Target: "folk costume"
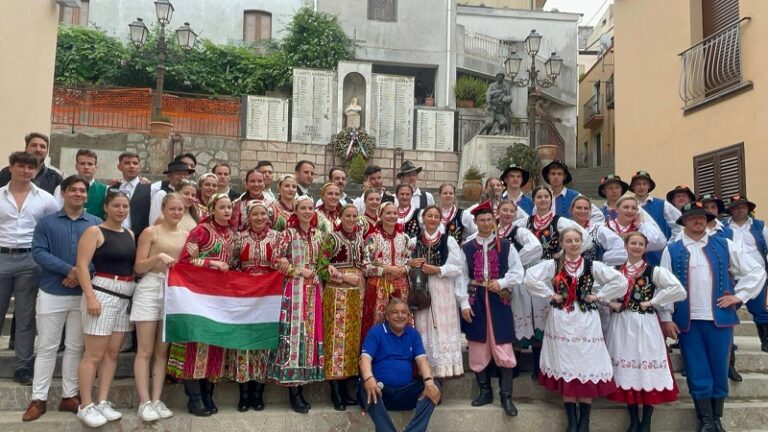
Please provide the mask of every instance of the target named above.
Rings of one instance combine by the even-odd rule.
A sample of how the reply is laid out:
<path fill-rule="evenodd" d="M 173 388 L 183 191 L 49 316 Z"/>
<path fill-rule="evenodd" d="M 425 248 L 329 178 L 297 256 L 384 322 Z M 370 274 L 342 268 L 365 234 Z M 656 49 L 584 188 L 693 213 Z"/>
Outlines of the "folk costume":
<path fill-rule="evenodd" d="M 363 270 L 370 260 L 364 241 L 362 232 L 358 226 L 351 232 L 345 231 L 341 224 L 337 223 L 334 227 L 334 231 L 323 240 L 318 265 L 318 275 L 325 284 L 322 297 L 323 311 L 323 331 L 326 356 L 324 374 L 325 379 L 330 381 L 334 407 L 342 411 L 351 399 L 347 394 L 345 379 L 358 375 L 358 364 L 361 347 L 361 334 L 363 299 L 365 284 Z M 328 269 L 330 265 L 343 275 L 354 275 L 359 278 L 357 284 L 352 284 L 333 277 Z"/>
<path fill-rule="evenodd" d="M 612 175 L 605 176 L 601 178 L 598 188 L 598 194 L 601 198 L 606 199 L 605 187 L 611 184 L 618 184 L 621 189 L 621 195 L 623 195 L 629 190 L 629 185 L 625 182 L 619 176 L 611 174 Z M 618 216 L 616 208 L 610 206 L 607 201 L 601 208 L 601 210 L 606 221 L 612 221 Z"/>
<path fill-rule="evenodd" d="M 479 233 L 476 237 L 462 246 L 466 263 L 464 267 L 464 283 L 462 287 L 467 291 L 461 297 L 461 310 L 471 309 L 474 315 L 471 323 L 461 319 L 461 328 L 468 339 L 470 368 L 476 373 L 476 378 L 480 388 L 480 395 L 472 402 L 473 406 L 479 406 L 492 402 L 490 375 L 487 369 L 492 359 L 501 372 L 500 396 L 502 405 L 507 415 L 516 416 L 517 410 L 511 400 L 512 391 L 513 369 L 517 364 L 512 344 L 515 340 L 513 315 L 510 305 L 514 285 L 523 279 L 523 269 L 518 253 L 509 241 L 497 238 L 496 233 L 484 238 Z M 475 217 L 485 214 L 493 214 L 491 201 L 485 201 L 472 210 Z M 501 292 L 490 292 L 487 287 L 491 281 L 497 281 Z"/>
<path fill-rule="evenodd" d="M 717 306 L 717 300 L 726 295 L 736 295 L 743 303 L 758 295 L 766 280 L 765 270 L 737 245 L 731 241 L 705 234 L 701 239 L 695 240 L 688 236 L 687 229 L 682 233 L 682 239 L 671 243 L 665 250 L 662 256 L 661 266 L 674 273 L 688 293 L 688 298 L 675 305 L 674 312 L 665 311 L 659 315 L 662 322 L 674 322 L 680 330 L 679 342 L 687 373 L 687 382 L 702 428 L 708 431 L 718 427 L 723 412 L 724 402 L 728 395 L 728 377 L 730 346 L 733 340 L 733 329 L 739 322 L 735 307 L 721 308 Z M 686 204 L 678 224 L 683 225 L 686 218 L 693 216 L 705 216 L 709 222 L 716 217 L 704 209 L 699 201 Z"/>
<path fill-rule="evenodd" d="M 585 239 L 587 249 L 583 254 L 584 258 L 600 261 L 609 266 L 617 266 L 623 264 L 627 259 L 627 253 L 622 238 L 612 230 L 606 224 L 594 225 L 588 222 L 588 224 L 585 228 L 589 235 Z"/>
<path fill-rule="evenodd" d="M 563 297 L 562 303 L 553 302 L 546 322 L 544 339 L 541 353 L 539 383 L 549 390 L 558 392 L 565 398 L 593 399 L 607 395 L 615 391 L 616 387 L 613 377 L 613 369 L 602 331 L 596 303 L 621 296 L 627 289 L 626 279 L 616 270 L 599 262 L 579 257 L 575 262 L 565 257 L 557 260 L 546 260 L 529 269 L 525 277 L 525 284 L 531 295 L 549 300 L 557 293 Z M 591 403 L 581 402 L 579 406 L 579 430 L 588 430 Z M 570 428 L 576 422 L 576 403 L 564 402 Z M 588 303 L 583 300 L 591 294 L 597 298 L 596 302 Z"/>
<path fill-rule="evenodd" d="M 610 400 L 627 404 L 630 415 L 631 425 L 639 426 L 638 405 L 644 405 L 642 423 L 645 430 L 649 430 L 654 405 L 676 401 L 678 390 L 674 379 L 665 341 L 656 313 L 656 308 L 666 306 L 686 298 L 687 294 L 673 274 L 663 268 L 650 265 L 644 259 L 634 264 L 627 262 L 618 269 L 628 281 L 628 289 L 622 298 L 617 300 L 622 308 L 618 311 L 613 311 L 606 337 L 607 345 L 614 369 L 614 378 L 618 389 L 606 397 Z M 643 302 L 651 302 L 651 307 L 643 309 Z"/>
<path fill-rule="evenodd" d="M 241 350 L 227 349 L 226 354 L 226 363 L 227 377 L 231 380 L 239 383 L 240 391 L 239 411 L 245 411 L 251 408 L 258 410 L 264 409 L 263 394 L 265 380 L 270 358 L 270 350 Z M 251 228 L 241 232 L 235 237 L 234 254 L 238 258 L 239 270 L 256 276 L 276 272 L 275 253 L 279 248 L 279 233 L 266 226 L 262 231 L 257 232 Z M 252 202 L 247 210 L 246 215 L 250 213 L 252 206 L 260 205 L 268 209 L 267 204 L 263 202 Z"/>
<path fill-rule="evenodd" d="M 360 213 L 359 219 L 359 223 L 361 230 L 364 239 L 366 239 L 375 232 L 379 219 L 378 214 L 370 215 L 364 209 Z"/>
<path fill-rule="evenodd" d="M 629 189 L 634 193 L 634 182 L 639 179 L 646 179 L 649 183 L 648 195 L 643 199 L 637 198 L 644 211 L 652 217 L 668 241 L 671 239 L 675 239 L 683 228 L 675 222 L 681 215 L 680 211 L 669 202 L 649 195 L 654 190 L 656 186 L 655 182 L 647 171 L 638 171 L 632 176 Z M 659 265 L 661 257 L 661 251 L 654 251 L 647 254 L 648 263 L 652 265 Z"/>
<path fill-rule="evenodd" d="M 293 207 L 286 206 L 279 198 L 273 205 L 273 217 L 272 228 L 279 232 L 283 232 L 287 228 L 289 219 L 293 215 L 294 211 Z"/>
<path fill-rule="evenodd" d="M 415 238 L 419 236 L 422 230 L 419 219 L 421 208 L 411 205 L 403 210 L 398 206 L 397 210 L 398 212 L 398 225 L 402 225 L 404 233 L 410 238 Z"/>
<path fill-rule="evenodd" d="M 472 215 L 467 209 L 459 208 L 453 204 L 450 208 L 446 209 L 441 208 L 441 223 L 438 228 L 440 233 L 445 233 L 454 238 L 459 245 L 463 243 L 464 239 L 469 237 L 477 231 Z"/>
<path fill-rule="evenodd" d="M 250 201 L 261 201 L 271 205 L 271 201 L 262 193 L 261 196 L 251 196 L 249 191 L 246 191 L 237 199 L 233 203 L 232 214 L 230 220 L 230 225 L 235 232 L 239 232 L 248 229 L 249 224 L 246 212 Z"/>
<path fill-rule="evenodd" d="M 324 366 L 325 356 L 323 334 L 321 296 L 321 282 L 315 273 L 311 278 L 302 277 L 301 270 L 308 269 L 315 272 L 320 253 L 322 234 L 317 226 L 317 215 L 313 216 L 308 231 L 303 231 L 295 212 L 288 221 L 288 227 L 280 236 L 275 258 L 285 257 L 290 264 L 283 289 L 279 328 L 280 341 L 277 350 L 273 352 L 267 374 L 268 378 L 280 384 L 291 387 L 324 380 Z M 296 200 L 296 204 L 312 198 L 303 196 Z"/>
<path fill-rule="evenodd" d="M 185 391 L 189 397 L 188 408 L 191 412 L 195 411 L 200 412 L 200 408 L 207 410 L 208 414 L 218 412 L 217 408 L 213 402 L 214 383 L 219 381 L 224 375 L 224 348 L 196 342 L 171 343 L 169 354 L 168 373 L 175 378 L 185 380 Z M 207 267 L 211 261 L 219 261 L 229 263 L 233 262 L 233 233 L 229 226 L 221 225 L 211 218 L 200 224 L 190 232 L 179 259 L 180 262 L 187 262 L 200 267 Z M 210 199 L 209 207 L 213 208 L 220 197 L 216 194 Z"/>
<path fill-rule="evenodd" d="M 766 258 L 768 254 L 768 231 L 764 221 L 747 216 L 747 220 L 740 225 L 731 219 L 727 220 L 724 224 L 733 231 L 733 241 L 738 245 L 756 261 L 766 268 Z M 745 303 L 748 310 L 752 315 L 761 341 L 761 350 L 768 353 L 768 309 L 766 309 L 766 292 L 768 288 L 764 287 L 758 296 Z M 726 212 L 730 213 L 732 208 L 741 204 L 747 204 L 750 213 L 754 211 L 756 205 L 743 196 L 737 195 L 732 197 Z"/>
<path fill-rule="evenodd" d="M 620 223 L 618 219 L 610 220 L 605 225 L 620 237 L 630 232 L 639 232 L 645 235 L 648 242 L 647 247 L 647 252 L 662 251 L 667 243 L 666 238 L 653 219 L 647 216 L 642 209 L 638 209 L 643 213 L 642 221 L 637 224 L 634 221 L 627 226 Z M 626 198 L 630 200 L 635 198 Z"/>
<path fill-rule="evenodd" d="M 564 161 L 556 160 L 546 165 L 542 170 L 542 177 L 548 184 L 549 171 L 554 168 L 558 168 L 564 170 L 565 174 L 565 178 L 563 182 L 564 188 L 558 193 L 553 196 L 551 207 L 551 211 L 553 214 L 568 218 L 572 218 L 570 211 L 571 204 L 575 198 L 581 195 L 578 191 L 565 187 L 572 182 L 572 176 L 569 171 L 567 164 Z M 605 221 L 603 214 L 596 206 L 592 205 L 591 208 L 590 221 L 595 224 L 599 224 Z M 533 207 L 531 215 L 536 211 Z"/>
<path fill-rule="evenodd" d="M 392 233 L 387 233 L 380 221 L 375 232 L 367 238 L 366 243 L 371 261 L 365 268 L 366 284 L 363 303 L 363 315 L 361 333 L 361 340 L 364 340 L 369 329 L 374 325 L 384 321 L 386 305 L 391 297 L 397 297 L 405 301 L 408 299 L 409 285 L 407 274 L 399 277 L 383 276 L 384 266 L 399 266 L 405 268 L 410 257 L 410 250 L 408 246 L 411 238 L 404 233 L 402 225 L 396 224 Z M 380 217 L 384 208 L 392 204 L 383 204 L 379 211 Z"/>
<path fill-rule="evenodd" d="M 512 298 L 511 305 L 514 322 L 515 337 L 514 348 L 518 350 L 530 347 L 536 339 L 540 342 L 544 332 L 540 331 L 536 335 L 531 298 L 521 281 L 514 284 L 512 291 Z M 511 224 L 504 227 L 498 226 L 497 231 L 499 238 L 507 240 L 517 251 L 524 270 L 540 260 L 542 255 L 542 246 L 538 239 L 526 228 Z M 543 323 L 543 316 L 538 319 Z"/>
<path fill-rule="evenodd" d="M 438 230 L 433 235 L 424 231 L 419 238 L 410 239 L 411 258 L 426 258 L 425 263 L 439 268 L 439 273 L 427 276 L 427 287 L 431 296 L 431 304 L 428 308 L 415 312 L 415 326 L 422 338 L 433 376 L 440 378 L 460 376 L 464 373 L 459 317 L 456 311 L 461 292 L 457 292 L 457 286 L 462 283 L 463 255 L 455 238 Z"/>

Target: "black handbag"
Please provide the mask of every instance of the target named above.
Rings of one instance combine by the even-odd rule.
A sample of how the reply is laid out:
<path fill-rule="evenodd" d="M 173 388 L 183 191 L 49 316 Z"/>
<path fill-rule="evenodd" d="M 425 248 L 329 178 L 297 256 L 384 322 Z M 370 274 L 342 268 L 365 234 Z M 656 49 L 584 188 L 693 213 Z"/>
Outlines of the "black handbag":
<path fill-rule="evenodd" d="M 410 287 L 407 301 L 409 306 L 412 310 L 422 310 L 431 307 L 431 295 L 427 286 L 427 275 L 422 271 L 421 267 L 416 267 L 414 268 L 410 268 L 408 272 Z"/>

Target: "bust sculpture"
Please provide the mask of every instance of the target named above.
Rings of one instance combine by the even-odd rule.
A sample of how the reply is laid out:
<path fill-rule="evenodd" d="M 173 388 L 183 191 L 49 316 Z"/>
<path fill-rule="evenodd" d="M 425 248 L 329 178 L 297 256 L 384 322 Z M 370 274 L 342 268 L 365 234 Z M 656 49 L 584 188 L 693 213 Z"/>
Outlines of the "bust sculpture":
<path fill-rule="evenodd" d="M 357 128 L 361 127 L 361 117 L 362 107 L 359 105 L 357 97 L 351 97 L 349 103 L 345 109 L 344 112 L 346 120 L 346 128 Z"/>

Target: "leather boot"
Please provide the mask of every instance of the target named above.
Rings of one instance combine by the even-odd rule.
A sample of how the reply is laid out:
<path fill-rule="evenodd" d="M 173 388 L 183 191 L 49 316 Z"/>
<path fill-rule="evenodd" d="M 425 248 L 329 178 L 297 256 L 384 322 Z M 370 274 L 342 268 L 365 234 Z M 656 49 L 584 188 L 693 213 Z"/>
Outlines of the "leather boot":
<path fill-rule="evenodd" d="M 307 406 L 308 409 L 311 409 L 311 404 L 304 398 L 303 391 L 303 386 L 298 386 L 298 391 L 299 397 L 303 403 L 303 404 Z"/>
<path fill-rule="evenodd" d="M 186 380 L 184 383 L 185 392 L 189 399 L 187 404 L 188 412 L 199 417 L 206 417 L 212 415 L 212 412 L 204 405 L 202 401 L 200 384 L 199 380 Z"/>
<path fill-rule="evenodd" d="M 290 405 L 294 412 L 304 414 L 308 413 L 309 409 L 310 409 L 302 400 L 299 393 L 299 387 L 289 387 L 289 401 Z"/>
<path fill-rule="evenodd" d="M 342 399 L 345 405 L 349 406 L 353 406 L 358 403 L 357 399 L 349 394 L 348 390 L 350 381 L 351 381 L 353 385 L 356 389 L 357 377 L 352 377 L 341 381 L 341 393 Z"/>
<path fill-rule="evenodd" d="M 513 379 L 513 372 L 512 368 L 503 368 L 499 367 L 501 375 L 500 380 L 500 390 L 499 394 L 502 408 L 503 408 L 506 415 L 514 417 L 518 415 L 518 411 L 513 402 L 512 401 Z"/>
<path fill-rule="evenodd" d="M 537 381 L 540 371 L 540 360 L 542 347 L 532 346 L 533 362 L 533 366 L 532 379 Z"/>
<path fill-rule="evenodd" d="M 717 429 L 715 425 L 714 418 L 712 400 L 709 398 L 705 399 L 695 399 L 693 400 L 699 422 L 698 432 L 717 432 Z"/>
<path fill-rule="evenodd" d="M 248 384 L 250 383 L 239 383 L 239 400 L 237 406 L 237 410 L 240 412 L 245 412 L 249 409 L 249 405 Z"/>
<path fill-rule="evenodd" d="M 627 407 L 630 419 L 630 423 L 628 428 L 625 432 L 638 432 L 640 425 L 638 404 L 628 404 Z"/>
<path fill-rule="evenodd" d="M 722 417 L 723 415 L 725 398 L 720 398 L 714 399 L 713 397 L 712 401 L 713 413 L 714 424 L 716 432 L 726 432 L 722 424 Z"/>
<path fill-rule="evenodd" d="M 759 324 L 755 323 L 757 328 L 759 337 L 761 344 L 761 350 L 768 353 L 768 324 Z"/>
<path fill-rule="evenodd" d="M 729 379 L 736 382 L 741 382 L 743 379 L 735 367 L 735 352 L 737 348 L 735 345 L 731 345 L 731 350 L 729 363 L 728 376 Z"/>
<path fill-rule="evenodd" d="M 564 404 L 566 415 L 567 421 L 567 425 L 566 432 L 578 432 L 578 427 L 577 410 L 576 403 L 570 402 L 565 402 Z"/>
<path fill-rule="evenodd" d="M 472 406 L 482 406 L 493 402 L 493 397 L 490 379 L 490 377 L 486 369 L 480 373 L 476 373 L 476 379 L 478 384 L 480 388 L 480 393 L 471 403 Z"/>
<path fill-rule="evenodd" d="M 342 382 L 338 380 L 330 380 L 329 383 L 331 391 L 331 399 L 333 406 L 336 411 L 346 411 L 346 406 L 343 401 L 341 394 L 340 386 Z"/>
<path fill-rule="evenodd" d="M 639 432 L 651 432 L 651 426 L 652 416 L 655 408 L 651 405 L 644 405 L 642 415 L 642 421 L 640 425 Z"/>
<path fill-rule="evenodd" d="M 590 417 L 591 409 L 591 403 L 579 403 L 579 411 L 578 428 L 578 432 L 589 432 Z"/>
<path fill-rule="evenodd" d="M 203 403 L 209 411 L 213 414 L 218 413 L 218 409 L 213 400 L 213 394 L 215 386 L 216 385 L 206 379 L 200 379 L 200 384 L 201 396 Z"/>
<path fill-rule="evenodd" d="M 249 381 L 247 390 L 248 394 L 249 406 L 253 409 L 257 411 L 262 411 L 265 407 L 263 399 L 263 392 L 265 387 L 265 383 L 260 383 L 256 381 Z"/>

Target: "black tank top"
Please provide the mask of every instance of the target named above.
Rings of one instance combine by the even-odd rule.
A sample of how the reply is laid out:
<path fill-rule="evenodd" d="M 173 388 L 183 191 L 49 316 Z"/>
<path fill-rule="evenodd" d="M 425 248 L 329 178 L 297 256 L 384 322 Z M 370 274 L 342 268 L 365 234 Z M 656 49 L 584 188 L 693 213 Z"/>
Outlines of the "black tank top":
<path fill-rule="evenodd" d="M 133 268 L 136 255 L 136 246 L 133 238 L 128 230 L 118 232 L 99 227 L 104 237 L 104 243 L 95 250 L 92 261 L 96 272 L 106 273 L 121 276 L 129 276 L 133 275 Z"/>

